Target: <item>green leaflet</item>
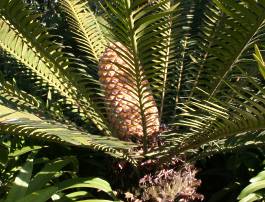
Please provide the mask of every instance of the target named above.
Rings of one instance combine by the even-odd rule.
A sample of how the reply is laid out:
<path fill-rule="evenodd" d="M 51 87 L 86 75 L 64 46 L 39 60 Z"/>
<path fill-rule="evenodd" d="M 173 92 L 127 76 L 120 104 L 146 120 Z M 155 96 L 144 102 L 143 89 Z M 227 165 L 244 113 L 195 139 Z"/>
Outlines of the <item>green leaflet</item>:
<path fill-rule="evenodd" d="M 13 152 L 10 152 L 8 156 L 11 157 L 15 157 L 20 156 L 27 153 L 34 151 L 36 151 L 44 147 L 40 146 L 26 146 L 24 147 L 20 148 L 22 149 L 17 149 Z"/>
<path fill-rule="evenodd" d="M 255 45 L 255 54 L 253 54 L 255 59 L 256 59 L 257 63 L 258 63 L 258 67 L 260 72 L 264 78 L 265 80 L 265 63 L 262 56 L 260 51 L 257 45 Z"/>
<path fill-rule="evenodd" d="M 18 202 L 33 202 L 37 201 L 40 202 L 44 202 L 48 200 L 52 195 L 58 191 L 58 188 L 54 186 L 50 186 L 52 187 L 49 187 L 39 190 L 27 195 L 23 198 L 15 201 Z"/>
<path fill-rule="evenodd" d="M 16 177 L 12 187 L 8 194 L 8 196 L 5 202 L 12 202 L 16 201 L 21 198 L 25 196 L 29 185 L 32 174 L 33 166 L 34 155 L 31 155 L 27 160 L 25 164 L 22 166 L 20 171 L 17 177 Z"/>

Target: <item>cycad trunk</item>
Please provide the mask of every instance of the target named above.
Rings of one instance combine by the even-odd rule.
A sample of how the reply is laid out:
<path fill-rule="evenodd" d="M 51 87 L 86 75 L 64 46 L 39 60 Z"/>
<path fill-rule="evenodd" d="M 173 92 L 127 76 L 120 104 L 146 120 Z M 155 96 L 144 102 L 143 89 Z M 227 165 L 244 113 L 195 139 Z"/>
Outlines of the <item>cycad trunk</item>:
<path fill-rule="evenodd" d="M 102 85 L 105 92 L 105 96 L 108 107 L 108 117 L 113 127 L 117 132 L 119 137 L 123 139 L 128 139 L 133 136 L 138 138 L 143 136 L 143 126 L 140 107 L 139 104 L 139 98 L 135 92 L 136 86 L 135 79 L 133 79 L 133 73 L 127 71 L 124 69 L 128 69 L 128 64 L 116 53 L 121 49 L 128 51 L 121 43 L 110 44 L 101 58 L 99 65 L 99 73 L 100 81 Z M 141 84 L 142 86 L 144 109 L 144 114 L 146 122 L 147 134 L 149 136 L 155 135 L 159 130 L 159 120 L 158 111 L 147 80 L 144 78 Z M 142 71 L 141 74 L 144 76 Z"/>

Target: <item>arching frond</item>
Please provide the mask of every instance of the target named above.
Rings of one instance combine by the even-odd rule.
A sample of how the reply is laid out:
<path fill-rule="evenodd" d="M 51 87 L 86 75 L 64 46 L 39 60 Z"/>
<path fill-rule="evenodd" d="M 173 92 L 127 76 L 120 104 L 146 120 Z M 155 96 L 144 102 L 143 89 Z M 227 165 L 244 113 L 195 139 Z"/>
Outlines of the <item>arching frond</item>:
<path fill-rule="evenodd" d="M 233 153 L 246 150 L 252 148 L 256 149 L 257 148 L 264 148 L 265 144 L 264 143 L 265 138 L 265 134 L 264 130 L 259 130 L 257 131 L 253 131 L 244 133 L 240 133 L 238 134 L 224 139 L 216 140 L 210 142 L 201 146 L 201 147 L 187 151 L 186 153 L 192 161 L 200 160 L 205 158 L 206 157 L 212 156 L 219 153 Z"/>
<path fill-rule="evenodd" d="M 105 112 L 102 89 L 100 88 L 100 84 L 98 80 L 98 65 L 99 59 L 103 53 L 105 49 L 107 43 L 104 36 L 96 16 L 93 12 L 89 7 L 87 2 L 83 0 L 60 0 L 59 3 L 60 8 L 65 15 L 66 19 L 71 35 L 75 42 L 73 46 L 77 48 L 79 52 L 70 58 L 72 65 L 67 69 L 74 79 L 73 79 L 80 90 L 84 93 L 88 93 L 93 103 L 96 103 L 98 109 L 100 108 L 103 114 Z M 77 56 L 79 59 L 72 58 Z"/>
<path fill-rule="evenodd" d="M 197 84 L 195 88 L 199 88 L 209 93 L 206 97 L 222 96 L 223 89 L 224 85 L 223 80 L 229 80 L 233 79 L 233 74 L 237 72 L 239 67 L 249 72 L 253 72 L 253 66 L 255 63 L 252 57 L 253 45 L 256 43 L 263 43 L 265 39 L 264 33 L 265 29 L 265 1 L 240 1 L 238 2 L 226 0 L 215 0 L 213 6 L 211 6 L 205 15 L 205 21 L 202 26 L 200 39 L 204 53 L 200 59 L 199 57 L 199 66 L 201 66 L 197 78 Z M 201 93 L 198 90 L 196 95 L 200 98 Z"/>
<path fill-rule="evenodd" d="M 62 48 L 55 44 L 50 42 L 50 36 L 47 31 L 30 12 L 26 10 L 22 2 L 18 0 L 3 0 L 0 4 L 0 47 L 13 57 L 19 62 L 24 65 L 30 75 L 38 80 L 38 86 L 41 88 L 47 88 L 55 93 L 57 93 L 64 98 L 63 100 L 73 108 L 80 113 L 84 120 L 91 120 L 97 127 L 102 132 L 109 135 L 110 133 L 103 116 L 99 112 L 89 96 L 89 92 L 83 93 L 82 89 L 78 90 L 72 77 L 65 71 L 68 67 L 68 60 L 59 49 Z"/>
<path fill-rule="evenodd" d="M 22 107 L 20 108 L 26 109 L 30 111 L 39 109 L 41 105 L 43 105 L 42 101 L 35 97 L 25 92 L 18 89 L 15 85 L 15 83 L 11 84 L 13 83 L 8 82 L 1 78 L 0 77 L 0 97 L 13 103 L 16 104 L 17 107 Z"/>
<path fill-rule="evenodd" d="M 181 153 L 193 149 L 198 148 L 205 144 L 222 139 L 226 139 L 239 134 L 247 134 L 250 132 L 261 131 L 265 129 L 265 102 L 264 95 L 265 91 L 260 82 L 246 75 L 246 88 L 229 83 L 226 83 L 234 93 L 234 95 L 230 95 L 232 102 L 228 103 L 215 99 L 211 101 L 195 101 L 190 103 L 189 110 L 185 111 L 180 115 L 184 117 L 176 125 L 188 127 L 189 132 L 182 134 L 172 131 L 170 131 L 163 136 L 168 144 L 165 149 L 167 154 L 172 152 Z"/>
<path fill-rule="evenodd" d="M 81 0 L 61 0 L 59 1 L 62 11 L 66 14 L 67 22 L 69 23 L 69 27 L 71 32 L 74 36 L 74 38 L 77 43 L 78 47 L 83 54 L 84 52 L 84 56 L 88 58 L 92 62 L 97 64 L 101 56 L 105 49 L 106 43 L 105 38 L 97 21 L 96 17 L 90 9 L 85 1 Z M 95 69 L 95 74 L 98 71 Z"/>
<path fill-rule="evenodd" d="M 160 121 L 164 121 L 163 118 L 168 112 L 169 107 L 164 107 L 168 105 L 167 101 L 169 101 L 167 94 L 171 89 L 175 87 L 168 85 L 170 79 L 172 79 L 171 74 L 172 72 L 176 73 L 178 56 L 179 56 L 178 51 L 179 40 L 181 39 L 180 34 L 182 32 L 181 25 L 182 25 L 180 21 L 183 20 L 183 16 L 181 16 L 182 6 L 179 1 L 168 1 L 161 4 L 158 8 L 158 12 L 167 12 L 171 10 L 173 12 L 162 17 L 158 21 L 153 23 L 148 29 L 153 29 L 149 36 L 147 33 L 143 39 L 144 41 L 138 43 L 144 43 L 145 48 L 144 51 L 146 56 L 144 57 L 143 64 L 145 68 L 145 72 L 150 82 L 150 86 L 155 99 L 158 106 L 160 117 Z M 154 37 L 148 42 L 145 37 L 150 37 Z M 170 81 L 172 85 L 174 81 Z M 149 44 L 147 47 L 145 43 Z"/>
<path fill-rule="evenodd" d="M 179 107 L 181 107 L 181 103 L 185 102 L 187 98 L 193 82 L 194 82 L 194 75 L 196 70 L 194 62 L 194 58 L 199 51 L 195 49 L 198 47 L 195 44 L 197 31 L 196 30 L 198 25 L 196 23 L 200 22 L 201 14 L 199 13 L 204 10 L 200 7 L 205 7 L 208 5 L 208 1 L 204 0 L 198 1 L 179 1 L 179 5 L 177 8 L 176 12 L 173 13 L 173 18 L 171 26 L 171 38 L 167 40 L 171 41 L 171 43 L 169 51 L 167 55 L 168 60 L 168 64 L 166 79 L 165 91 L 162 95 L 164 94 L 164 98 L 162 97 L 161 101 L 163 106 L 160 107 L 160 111 L 164 111 L 162 121 L 166 122 L 170 122 L 174 121 L 175 117 L 179 112 Z M 165 60 L 163 56 L 159 54 L 159 57 Z"/>
<path fill-rule="evenodd" d="M 185 68 L 186 71 L 183 76 L 187 76 L 191 79 L 186 80 L 180 91 L 183 99 L 178 108 L 182 113 L 176 115 L 175 124 L 171 125 L 169 131 L 161 135 L 166 144 L 159 151 L 161 156 L 168 154 L 177 154 L 188 151 L 195 148 L 199 148 L 203 145 L 240 134 L 248 134 L 247 132 L 259 130 L 264 130 L 264 94 L 263 83 L 250 75 L 257 75 L 257 70 L 255 62 L 252 56 L 254 43 L 262 44 L 264 42 L 265 2 L 261 1 L 257 2 L 243 1 L 234 2 L 223 0 L 217 1 L 205 1 L 205 4 L 200 7 L 196 6 L 194 14 L 201 12 L 200 18 L 196 18 L 197 25 L 192 25 L 192 30 L 191 39 L 195 44 L 192 48 L 195 52 L 189 52 L 190 60 Z"/>
<path fill-rule="evenodd" d="M 69 129 L 65 126 L 61 124 L 57 123 L 51 123 L 42 120 L 35 115 L 23 112 L 16 111 L 7 107 L 0 105 L 0 129 L 1 133 L 5 133 L 10 135 L 21 136 L 28 138 L 39 139 L 43 141 L 59 143 L 63 144 L 89 148 L 102 151 L 107 152 L 113 155 L 133 161 L 133 160 L 126 155 L 126 150 L 127 150 L 133 147 L 133 144 L 126 142 L 121 141 L 113 137 L 108 137 L 93 135 L 88 133 L 82 132 L 76 129 Z"/>
<path fill-rule="evenodd" d="M 156 61 L 155 59 L 160 57 L 155 54 L 162 55 L 166 55 L 159 51 L 170 46 L 166 42 L 171 25 L 165 25 L 166 20 L 168 20 L 176 8 L 177 4 L 173 6 L 170 6 L 169 1 L 165 0 L 149 4 L 147 1 L 138 1 L 116 1 L 112 3 L 105 1 L 107 8 L 106 16 L 108 15 L 110 27 L 109 30 L 114 40 L 118 40 L 126 48 L 116 45 L 115 51 L 127 65 L 119 66 L 119 67 L 123 74 L 124 79 L 129 81 L 128 86 L 131 82 L 135 84 L 130 90 L 135 97 L 138 109 L 139 107 L 143 131 L 143 139 L 145 151 L 147 150 L 147 141 L 148 131 L 151 126 L 146 113 L 149 107 L 153 106 L 152 99 L 147 99 L 150 95 L 149 88 L 152 87 L 147 80 L 155 79 L 155 71 L 165 71 L 165 66 L 163 65 L 166 61 L 162 59 Z M 157 70 L 154 65 L 154 61 L 156 63 L 157 67 L 164 68 L 164 70 Z M 160 45 L 161 39 L 166 43 Z M 163 84 L 164 79 L 162 77 L 162 86 Z"/>
<path fill-rule="evenodd" d="M 201 9 L 197 10 L 198 15 L 194 16 L 194 21 L 198 23 L 192 30 L 193 34 L 191 36 L 195 44 L 194 50 L 197 50 L 192 53 L 193 65 L 189 68 L 189 72 L 191 76 L 189 83 L 189 88 L 187 89 L 186 100 L 183 102 L 188 101 L 194 97 L 196 93 L 198 86 L 207 84 L 207 80 L 212 79 L 210 75 L 206 74 L 204 79 L 203 75 L 205 70 L 204 69 L 207 62 L 210 57 L 211 51 L 212 46 L 216 43 L 216 38 L 219 34 L 224 28 L 224 21 L 226 17 L 220 10 L 212 1 L 203 0 L 198 4 L 201 4 Z"/>
<path fill-rule="evenodd" d="M 2 102 L 8 106 L 12 106 L 18 109 L 33 113 L 40 117 L 44 118 L 53 119 L 60 122 L 61 123 L 67 123 L 67 124 L 75 126 L 75 124 L 74 124 L 68 120 L 55 109 L 54 108 L 53 103 L 48 103 L 50 102 L 49 98 L 46 103 L 41 99 L 38 97 L 32 95 L 18 88 L 18 87 L 15 81 L 11 82 L 5 80 L 0 76 L 0 99 Z"/>

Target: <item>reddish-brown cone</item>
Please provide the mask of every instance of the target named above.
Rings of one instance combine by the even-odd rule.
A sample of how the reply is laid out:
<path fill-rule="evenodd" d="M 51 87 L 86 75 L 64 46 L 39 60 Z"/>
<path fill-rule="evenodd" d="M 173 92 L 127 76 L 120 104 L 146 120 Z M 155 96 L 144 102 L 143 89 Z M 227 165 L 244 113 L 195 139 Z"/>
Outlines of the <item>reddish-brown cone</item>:
<path fill-rule="evenodd" d="M 133 136 L 139 137 L 143 136 L 143 127 L 141 113 L 139 106 L 139 98 L 133 89 L 136 89 L 136 83 L 132 76 L 127 73 L 123 68 L 127 69 L 128 65 L 123 58 L 118 55 L 116 50 L 122 50 L 129 51 L 120 43 L 118 42 L 109 46 L 101 57 L 99 65 L 99 79 L 101 83 L 105 93 L 105 97 L 108 108 L 108 112 L 107 110 L 109 120 L 113 127 L 117 132 L 119 136 L 123 139 L 127 139 Z M 144 114 L 147 127 L 147 135 L 150 136 L 158 132 L 159 130 L 159 124 L 158 111 L 147 80 L 145 78 L 141 84 L 144 85 L 143 102 L 145 105 L 145 110 Z"/>

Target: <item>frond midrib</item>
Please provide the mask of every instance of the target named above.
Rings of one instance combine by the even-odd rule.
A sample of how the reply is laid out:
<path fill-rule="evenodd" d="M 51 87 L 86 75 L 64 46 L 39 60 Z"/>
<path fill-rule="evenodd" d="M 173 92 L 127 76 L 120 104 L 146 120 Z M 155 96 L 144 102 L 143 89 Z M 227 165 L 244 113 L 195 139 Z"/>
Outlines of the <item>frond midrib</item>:
<path fill-rule="evenodd" d="M 169 22 L 167 22 L 170 29 L 166 30 L 166 35 L 168 36 L 168 40 L 167 41 L 165 55 L 166 55 L 165 60 L 164 66 L 163 69 L 163 77 L 162 88 L 161 99 L 160 110 L 159 117 L 159 121 L 160 123 L 163 116 L 164 103 L 165 101 L 166 90 L 168 75 L 168 69 L 170 61 L 170 53 L 171 49 L 170 46 L 172 42 L 172 28 L 173 22 L 172 15 L 170 15 L 169 18 Z M 172 2 L 168 2 L 168 6 L 171 7 Z"/>
<path fill-rule="evenodd" d="M 129 29 L 132 51 L 134 56 L 133 59 L 134 66 L 135 70 L 136 84 L 136 90 L 139 106 L 141 118 L 143 133 L 144 153 L 147 153 L 147 138 L 148 134 L 147 129 L 147 122 L 145 114 L 144 105 L 143 101 L 144 103 L 142 88 L 142 84 L 141 73 L 140 71 L 141 67 L 139 63 L 138 52 L 137 42 L 137 38 L 135 34 L 135 29 L 133 25 L 134 25 L 133 17 L 132 12 L 131 15 L 129 17 Z"/>

